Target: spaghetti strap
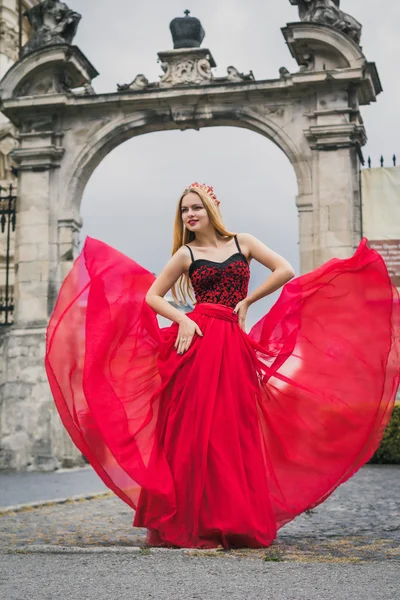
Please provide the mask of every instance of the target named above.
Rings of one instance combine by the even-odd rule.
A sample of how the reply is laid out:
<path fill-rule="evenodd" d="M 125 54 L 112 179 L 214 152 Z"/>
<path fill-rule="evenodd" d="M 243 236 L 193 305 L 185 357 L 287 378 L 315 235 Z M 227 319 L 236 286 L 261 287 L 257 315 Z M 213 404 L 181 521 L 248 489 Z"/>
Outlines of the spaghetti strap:
<path fill-rule="evenodd" d="M 234 237 L 236 244 L 237 247 L 239 252 L 242 253 L 240 246 L 237 239 L 237 234 L 235 234 Z"/>
<path fill-rule="evenodd" d="M 193 262 L 194 260 L 194 256 L 192 250 L 189 245 L 185 244 L 185 245 L 189 250 L 191 255 L 192 261 Z"/>

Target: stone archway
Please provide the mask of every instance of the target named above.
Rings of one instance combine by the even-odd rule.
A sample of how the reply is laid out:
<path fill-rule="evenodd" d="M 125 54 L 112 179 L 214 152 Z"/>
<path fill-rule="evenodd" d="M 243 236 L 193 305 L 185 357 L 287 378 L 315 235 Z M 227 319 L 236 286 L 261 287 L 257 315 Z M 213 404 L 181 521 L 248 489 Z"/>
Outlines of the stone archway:
<path fill-rule="evenodd" d="M 367 61 L 357 43 L 332 27 L 311 23 L 293 23 L 282 30 L 290 50 L 300 66 L 299 72 L 291 73 L 282 68 L 279 79 L 256 81 L 252 75 L 243 75 L 230 66 L 226 77 L 214 78 L 211 70 L 215 65 L 210 51 L 199 47 L 182 48 L 160 53 L 164 75 L 159 83 L 149 83 L 143 75 L 138 75 L 131 84 L 119 86 L 116 93 L 95 95 L 91 82 L 97 72 L 77 48 L 68 44 L 56 43 L 30 52 L 10 69 L 0 84 L 3 112 L 20 129 L 20 147 L 12 153 L 19 166 L 19 187 L 16 258 L 16 310 L 13 329 L 6 334 L 4 342 L 6 364 L 1 411 L 8 414 L 8 428 L 3 434 L 2 446 L 9 448 L 8 466 L 24 468 L 30 459 L 36 467 L 49 468 L 74 450 L 70 446 L 66 452 L 58 422 L 54 415 L 42 364 L 45 327 L 62 279 L 68 270 L 75 255 L 80 224 L 80 201 L 89 176 L 107 153 L 127 139 L 155 131 L 222 126 L 243 127 L 259 133 L 273 142 L 287 155 L 297 175 L 301 270 L 305 272 L 312 269 L 333 256 L 346 257 L 352 253 L 360 238 L 361 222 L 359 179 L 359 160 L 366 137 L 359 107 L 374 101 L 381 90 L 375 66 Z M 17 435 L 17 419 L 10 415 L 18 388 L 20 410 L 32 409 L 32 415 L 24 430 Z M 18 380 L 17 371 L 28 375 Z"/>

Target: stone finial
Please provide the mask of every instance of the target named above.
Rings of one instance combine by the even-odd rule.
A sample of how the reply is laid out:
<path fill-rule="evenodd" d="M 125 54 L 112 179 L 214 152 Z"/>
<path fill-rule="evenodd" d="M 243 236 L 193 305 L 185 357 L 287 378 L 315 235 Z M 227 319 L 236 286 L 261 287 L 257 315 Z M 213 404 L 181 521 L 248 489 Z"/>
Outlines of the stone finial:
<path fill-rule="evenodd" d="M 185 17 L 178 17 L 172 20 L 170 24 L 170 29 L 173 39 L 174 45 L 174 49 L 191 48 L 196 48 L 200 47 L 205 35 L 204 30 L 199 19 L 195 17 L 190 16 L 190 10 L 184 10 Z"/>
<path fill-rule="evenodd" d="M 43 2 L 27 10 L 25 13 L 33 30 L 33 34 L 27 43 L 22 49 L 21 54 L 21 58 L 33 51 L 46 46 L 57 44 L 71 44 L 76 33 L 79 22 L 81 18 L 80 14 L 68 8 L 66 4 L 57 0 L 44 0 Z"/>
<path fill-rule="evenodd" d="M 332 26 L 348 36 L 358 44 L 360 43 L 362 26 L 357 20 L 340 9 L 340 0 L 289 0 L 292 5 L 298 6 L 300 19 L 306 22 L 311 22 L 323 25 Z"/>

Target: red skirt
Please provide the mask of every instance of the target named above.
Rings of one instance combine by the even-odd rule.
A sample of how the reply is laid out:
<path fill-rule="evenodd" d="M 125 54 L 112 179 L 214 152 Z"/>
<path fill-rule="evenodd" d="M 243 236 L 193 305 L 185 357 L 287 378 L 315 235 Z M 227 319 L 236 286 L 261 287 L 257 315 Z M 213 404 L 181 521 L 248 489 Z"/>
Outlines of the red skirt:
<path fill-rule="evenodd" d="M 200 325 L 204 337 L 195 336 L 189 351 L 179 356 L 174 348 L 178 324 L 160 328 L 154 311 L 143 300 L 155 276 L 134 261 L 103 243 L 89 238 L 64 283 L 48 327 L 46 369 L 56 405 L 70 437 L 109 488 L 136 511 L 133 525 L 147 528 L 150 544 L 183 547 L 267 547 L 274 541 L 278 529 L 303 512 L 319 504 L 369 460 L 378 447 L 393 408 L 399 383 L 400 355 L 400 309 L 398 296 L 380 254 L 368 248 L 365 238 L 351 259 L 332 259 L 318 269 L 287 282 L 273 308 L 247 333 L 241 330 L 231 307 L 199 302 L 188 316 Z"/>

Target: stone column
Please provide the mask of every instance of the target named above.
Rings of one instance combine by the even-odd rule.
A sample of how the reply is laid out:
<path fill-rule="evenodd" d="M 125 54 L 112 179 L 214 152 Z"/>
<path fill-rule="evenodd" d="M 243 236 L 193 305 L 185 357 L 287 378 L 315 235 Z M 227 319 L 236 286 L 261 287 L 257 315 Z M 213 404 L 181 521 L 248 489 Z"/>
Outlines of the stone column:
<path fill-rule="evenodd" d="M 361 238 L 361 213 L 360 208 L 361 198 L 359 177 L 361 149 L 366 140 L 366 133 L 358 112 L 349 107 L 348 91 L 335 91 L 335 97 L 340 99 L 339 106 L 333 106 L 328 92 L 318 95 L 316 110 L 309 114 L 313 124 L 305 133 L 312 151 L 314 204 L 313 232 L 315 255 L 315 265 L 319 265 L 333 257 L 346 258 L 352 255 Z M 326 108 L 329 104 L 333 108 Z"/>
<path fill-rule="evenodd" d="M 291 83 L 305 86 L 309 91 L 309 108 L 304 115 L 310 124 L 303 129 L 312 153 L 313 217 L 305 216 L 299 220 L 307 236 L 311 231 L 311 236 L 307 242 L 313 245 L 314 261 L 306 261 L 307 266 L 304 270 L 315 267 L 335 256 L 345 258 L 351 255 L 360 240 L 361 228 L 359 175 L 361 150 L 366 141 L 365 130 L 359 107 L 375 101 L 382 88 L 375 64 L 367 61 L 359 42 L 360 26 L 354 21 L 351 37 L 337 28 L 309 21 L 301 12 L 302 23 L 289 23 L 282 31 L 292 54 L 299 66 L 299 72 L 290 76 Z M 299 4 L 295 0 L 291 0 L 292 4 Z"/>
<path fill-rule="evenodd" d="M 16 0 L 0 0 L 0 80 L 18 58 L 18 16 L 16 10 Z M 10 159 L 10 154 L 17 144 L 15 127 L 11 124 L 4 114 L 0 112 L 0 186 L 4 189 L 8 190 L 11 183 L 15 186 L 15 178 L 12 174 L 12 162 Z M 1 258 L 0 273 L 0 294 L 4 294 L 6 274 L 5 265 L 6 246 L 7 236 L 0 233 L 0 254 Z M 12 271 L 9 275 L 10 292 L 13 292 L 14 279 Z M 14 240 L 12 235 L 10 250 L 12 266 L 13 264 L 13 256 Z M 2 334 L 0 330 L 0 338 Z"/>
<path fill-rule="evenodd" d="M 16 303 L 13 327 L 4 334 L 4 363 L 1 410 L 2 436 L 0 451 L 0 468 L 17 469 L 51 470 L 65 463 L 66 457 L 68 464 L 83 462 L 81 456 L 64 431 L 54 406 L 44 368 L 45 334 L 49 314 L 54 300 L 51 293 L 58 285 L 54 282 L 58 253 L 56 212 L 57 200 L 57 178 L 58 166 L 63 154 L 59 139 L 50 131 L 21 131 L 21 147 L 13 153 L 19 167 L 19 172 L 15 262 L 16 266 Z"/>
<path fill-rule="evenodd" d="M 57 44 L 29 53 L 4 76 L 0 84 L 3 105 L 6 114 L 19 128 L 19 147 L 11 153 L 18 169 L 17 223 L 15 237 L 15 305 L 13 326 L 3 334 L 3 375 L 0 385 L 0 469 L 24 469 L 51 470 L 59 465 L 83 462 L 82 456 L 70 441 L 57 414 L 48 383 L 44 366 L 46 328 L 60 284 L 72 263 L 76 231 L 79 227 L 79 220 L 60 214 L 59 198 L 61 186 L 68 184 L 60 180 L 60 168 L 65 151 L 63 144 L 63 112 L 71 97 L 71 90 L 90 83 L 97 72 L 78 49 L 67 44 Z M 47 102 L 56 99 L 56 108 Z"/>
<path fill-rule="evenodd" d="M 51 243 L 56 243 L 51 216 L 50 198 L 55 195 L 55 202 L 57 195 L 53 185 L 54 171 L 58 166 L 63 155 L 64 151 L 52 130 L 36 132 L 32 130 L 20 133 L 21 145 L 12 155 L 19 164 L 19 191 L 17 209 L 16 248 L 15 252 L 16 274 L 16 295 L 17 299 L 14 322 L 20 327 L 45 326 L 48 320 L 48 294 L 50 281 L 49 272 L 51 253 Z"/>
<path fill-rule="evenodd" d="M 318 187 L 319 205 L 316 225 L 318 231 L 317 242 L 319 255 L 318 264 L 322 263 L 335 256 L 341 258 L 347 258 L 353 253 L 360 240 L 360 208 L 359 171 L 359 161 L 356 148 L 352 146 L 338 150 L 334 153 L 327 151 L 319 150 L 316 157 L 319 167 L 319 183 Z"/>
<path fill-rule="evenodd" d="M 315 174 L 314 183 L 316 205 L 313 217 L 313 226 L 314 264 L 319 265 L 333 257 L 346 258 L 352 255 L 360 240 L 361 224 L 360 210 L 359 161 L 358 149 L 355 143 L 349 142 L 345 147 L 337 148 L 333 152 L 328 144 L 314 148 L 313 159 Z"/>
<path fill-rule="evenodd" d="M 49 257 L 50 191 L 50 156 L 43 153 L 39 161 L 40 150 L 33 141 L 34 135 L 27 144 L 27 138 L 22 137 L 21 147 L 13 154 L 19 166 L 15 264 L 16 275 L 15 286 L 16 304 L 14 318 L 14 326 L 5 333 L 4 362 L 4 374 L 2 394 L 2 440 L 0 452 L 0 468 L 18 469 L 23 468 L 53 469 L 56 465 L 50 448 L 51 400 L 43 366 L 45 343 L 45 330 L 48 314 Z"/>

